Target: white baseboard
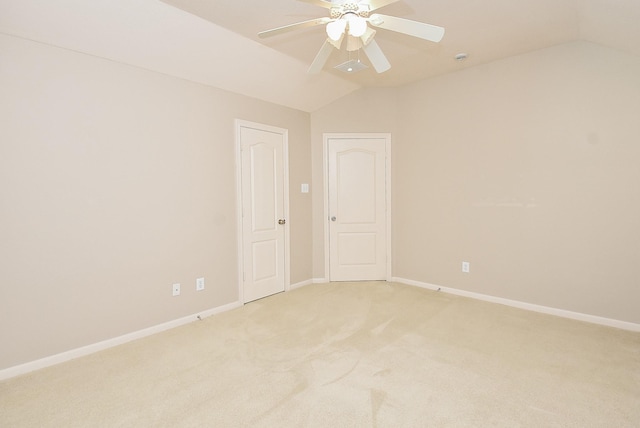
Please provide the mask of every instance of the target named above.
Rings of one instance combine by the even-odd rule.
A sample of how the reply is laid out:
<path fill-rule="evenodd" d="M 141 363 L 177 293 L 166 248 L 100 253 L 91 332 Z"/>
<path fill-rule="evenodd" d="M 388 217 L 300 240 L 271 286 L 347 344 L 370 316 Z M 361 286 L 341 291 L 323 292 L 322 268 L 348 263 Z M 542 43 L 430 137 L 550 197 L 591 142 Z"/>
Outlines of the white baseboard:
<path fill-rule="evenodd" d="M 220 313 L 235 309 L 243 305 L 239 300 L 228 304 L 124 335 L 75 349 L 16 366 L 0 370 L 0 381 L 64 362 L 155 334 Z M 612 319 L 554 308 L 461 290 L 403 278 L 393 277 L 391 281 L 422 288 L 504 305 L 526 310 L 558 316 L 636 332 L 640 332 L 640 324 Z M 315 278 L 290 285 L 291 290 L 312 284 L 328 283 L 325 278 Z"/>
<path fill-rule="evenodd" d="M 435 291 L 439 291 L 451 294 L 504 305 L 526 310 L 542 313 L 607 326 L 636 332 L 640 332 L 640 324 L 617 320 L 560 309 L 513 300 L 452 288 L 411 280 L 402 278 L 394 277 L 392 281 Z"/>
<path fill-rule="evenodd" d="M 313 284 L 313 280 L 309 279 L 310 280 L 307 280 L 293 284 L 292 283 L 289 287 L 289 290 L 293 290 L 299 288 L 309 285 Z"/>
<path fill-rule="evenodd" d="M 243 306 L 239 300 L 231 303 L 174 320 L 117 337 L 57 354 L 30 362 L 0 370 L 0 381 L 41 369 L 100 351 L 155 334 L 199 320 L 213 315 L 231 310 Z"/>

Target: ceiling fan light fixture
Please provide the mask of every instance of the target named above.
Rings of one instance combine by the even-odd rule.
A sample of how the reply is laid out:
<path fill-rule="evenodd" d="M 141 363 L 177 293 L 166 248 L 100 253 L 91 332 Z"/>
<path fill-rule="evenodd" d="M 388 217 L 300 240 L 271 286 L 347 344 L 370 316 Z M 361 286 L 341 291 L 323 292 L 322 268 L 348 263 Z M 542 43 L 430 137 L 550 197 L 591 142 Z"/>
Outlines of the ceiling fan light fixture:
<path fill-rule="evenodd" d="M 337 49 L 340 50 L 341 48 L 342 42 L 344 38 L 344 33 L 343 33 L 338 40 L 334 40 L 329 37 L 327 40 L 329 43 Z"/>
<path fill-rule="evenodd" d="M 326 31 L 329 38 L 334 41 L 337 41 L 341 39 L 346 28 L 347 23 L 344 19 L 339 19 L 334 21 L 330 22 L 326 25 Z"/>
<path fill-rule="evenodd" d="M 444 35 L 445 28 L 400 17 L 370 13 L 384 6 L 400 1 L 398 0 L 300 0 L 328 9 L 330 17 L 312 19 L 259 32 L 258 36 L 262 38 L 274 36 L 299 29 L 324 25 L 327 38 L 309 68 L 309 73 L 319 73 L 326 64 L 334 48 L 340 50 L 346 37 L 346 49 L 351 57 L 351 52 L 362 50 L 369 60 L 370 64 L 377 73 L 384 73 L 392 67 L 374 38 L 376 31 L 372 28 L 380 28 L 409 36 L 418 38 L 432 42 L 439 42 Z M 350 63 L 344 71 L 348 72 L 357 71 Z M 457 60 L 465 59 L 458 55 Z"/>
<path fill-rule="evenodd" d="M 364 35 L 367 29 L 367 23 L 366 19 L 356 15 L 348 14 L 346 18 L 349 24 L 349 34 L 355 37 L 360 37 Z"/>

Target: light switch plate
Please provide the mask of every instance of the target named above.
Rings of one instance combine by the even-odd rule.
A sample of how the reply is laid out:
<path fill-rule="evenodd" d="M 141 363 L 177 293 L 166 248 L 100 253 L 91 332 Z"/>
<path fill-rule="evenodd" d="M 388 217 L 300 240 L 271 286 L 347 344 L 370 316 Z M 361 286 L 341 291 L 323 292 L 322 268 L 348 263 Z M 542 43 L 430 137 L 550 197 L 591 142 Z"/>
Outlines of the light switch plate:
<path fill-rule="evenodd" d="M 309 193 L 309 184 L 305 183 L 301 184 L 301 193 Z"/>

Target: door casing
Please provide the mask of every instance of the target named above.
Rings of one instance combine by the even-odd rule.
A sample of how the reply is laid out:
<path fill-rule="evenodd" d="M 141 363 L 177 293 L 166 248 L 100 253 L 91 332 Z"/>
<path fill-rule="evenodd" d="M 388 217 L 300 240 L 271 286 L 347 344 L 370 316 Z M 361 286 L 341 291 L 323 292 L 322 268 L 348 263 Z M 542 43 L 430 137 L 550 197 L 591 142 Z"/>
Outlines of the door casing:
<path fill-rule="evenodd" d="M 284 217 L 286 220 L 284 227 L 284 288 L 285 292 L 290 290 L 290 239 L 289 204 L 289 177 L 288 173 L 289 169 L 288 158 L 288 130 L 263 124 L 239 119 L 235 119 L 235 158 L 236 180 L 236 220 L 238 251 L 237 255 L 238 267 L 238 294 L 240 302 L 245 303 L 244 290 L 244 274 L 245 270 L 244 261 L 243 218 L 242 175 L 241 130 L 244 127 L 275 133 L 282 134 L 283 138 L 283 172 L 284 188 L 283 192 L 284 204 Z"/>
<path fill-rule="evenodd" d="M 381 138 L 385 140 L 385 167 L 386 177 L 385 177 L 386 199 L 386 280 L 390 282 L 392 278 L 391 223 L 391 133 L 323 133 L 323 185 L 324 195 L 323 199 L 324 205 L 323 219 L 324 239 L 324 279 L 329 282 L 330 274 L 330 256 L 329 205 L 329 167 L 328 148 L 329 140 L 342 138 L 347 139 L 362 139 Z"/>

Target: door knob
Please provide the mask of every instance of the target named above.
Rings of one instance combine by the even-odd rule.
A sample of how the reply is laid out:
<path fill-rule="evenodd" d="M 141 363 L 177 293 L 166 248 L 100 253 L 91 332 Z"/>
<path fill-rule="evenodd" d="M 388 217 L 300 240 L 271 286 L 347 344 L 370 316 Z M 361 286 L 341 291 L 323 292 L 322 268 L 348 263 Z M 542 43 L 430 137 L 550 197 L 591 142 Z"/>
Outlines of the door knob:
<path fill-rule="evenodd" d="M 331 221 L 335 222 L 337 220 L 335 216 L 332 216 L 331 219 Z"/>
<path fill-rule="evenodd" d="M 282 225 L 286 224 L 286 220 L 284 219 L 279 219 L 278 222 L 278 224 Z"/>

